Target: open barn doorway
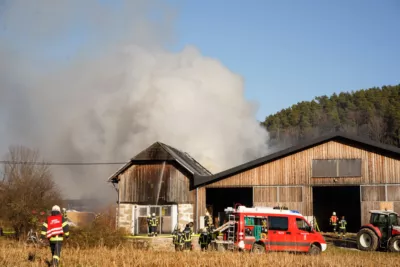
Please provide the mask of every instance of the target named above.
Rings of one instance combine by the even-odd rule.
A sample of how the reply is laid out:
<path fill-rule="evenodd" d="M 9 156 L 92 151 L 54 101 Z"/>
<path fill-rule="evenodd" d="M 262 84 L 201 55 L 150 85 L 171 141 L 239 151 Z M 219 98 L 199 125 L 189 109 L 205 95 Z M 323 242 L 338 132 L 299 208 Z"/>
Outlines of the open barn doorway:
<path fill-rule="evenodd" d="M 253 207 L 253 187 L 242 187 L 240 188 L 206 188 L 206 203 L 207 207 L 209 207 L 212 212 L 212 216 L 215 224 L 215 218 L 218 218 L 218 223 L 215 225 L 222 225 L 224 218 L 223 219 L 224 210 L 228 207 L 234 207 L 237 202 L 248 207 Z"/>
<path fill-rule="evenodd" d="M 339 219 L 344 215 L 347 222 L 347 232 L 351 232 L 356 233 L 361 225 L 361 213 L 360 190 L 360 186 L 317 186 L 313 188 L 313 212 L 321 231 L 326 232 L 332 232 L 332 227 L 328 224 L 333 211 L 335 211 Z"/>

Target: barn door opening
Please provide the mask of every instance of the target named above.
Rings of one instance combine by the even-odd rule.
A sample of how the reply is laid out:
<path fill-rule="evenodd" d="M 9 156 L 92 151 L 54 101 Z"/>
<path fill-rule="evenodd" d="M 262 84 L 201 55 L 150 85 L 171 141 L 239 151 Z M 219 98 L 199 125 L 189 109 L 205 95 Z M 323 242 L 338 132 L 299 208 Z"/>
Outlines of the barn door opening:
<path fill-rule="evenodd" d="M 209 206 L 212 211 L 212 215 L 214 219 L 214 224 L 217 217 L 218 221 L 217 225 L 222 225 L 224 220 L 224 210 L 228 207 L 234 207 L 237 202 L 248 207 L 253 207 L 253 187 L 244 187 L 242 188 L 206 188 L 206 205 Z"/>
<path fill-rule="evenodd" d="M 356 233 L 361 225 L 361 213 L 360 190 L 360 186 L 317 186 L 313 188 L 313 212 L 321 231 L 326 232 L 332 232 L 332 227 L 328 224 L 333 211 L 335 211 L 339 219 L 344 215 L 347 222 L 347 231 Z"/>

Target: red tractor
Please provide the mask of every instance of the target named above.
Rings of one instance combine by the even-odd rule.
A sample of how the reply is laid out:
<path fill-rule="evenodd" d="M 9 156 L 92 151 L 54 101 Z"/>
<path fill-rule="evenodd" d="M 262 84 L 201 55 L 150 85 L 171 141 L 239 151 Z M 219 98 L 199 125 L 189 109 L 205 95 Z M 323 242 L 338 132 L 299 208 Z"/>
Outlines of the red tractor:
<path fill-rule="evenodd" d="M 357 245 L 359 250 L 366 251 L 375 251 L 379 249 L 388 250 L 392 252 L 400 252 L 400 226 L 399 217 L 397 213 L 392 211 L 387 211 L 371 210 L 370 223 L 366 225 L 362 226 L 357 235 Z"/>

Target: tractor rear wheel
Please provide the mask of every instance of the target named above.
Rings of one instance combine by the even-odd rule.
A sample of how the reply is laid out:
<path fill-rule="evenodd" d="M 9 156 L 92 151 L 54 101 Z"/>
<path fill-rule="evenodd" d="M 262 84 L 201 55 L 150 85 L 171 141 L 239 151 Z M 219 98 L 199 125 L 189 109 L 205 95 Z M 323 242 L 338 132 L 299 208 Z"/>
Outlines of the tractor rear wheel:
<path fill-rule="evenodd" d="M 390 239 L 389 246 L 389 251 L 392 252 L 400 252 L 400 236 L 395 236 Z"/>
<path fill-rule="evenodd" d="M 359 250 L 364 251 L 376 251 L 378 248 L 378 238 L 376 234 L 370 229 L 366 228 L 364 228 L 360 230 L 357 235 L 357 246 Z"/>
<path fill-rule="evenodd" d="M 265 253 L 266 249 L 265 250 L 265 245 L 260 244 L 256 243 L 254 245 L 253 243 L 252 252 L 255 253 L 261 254 Z"/>

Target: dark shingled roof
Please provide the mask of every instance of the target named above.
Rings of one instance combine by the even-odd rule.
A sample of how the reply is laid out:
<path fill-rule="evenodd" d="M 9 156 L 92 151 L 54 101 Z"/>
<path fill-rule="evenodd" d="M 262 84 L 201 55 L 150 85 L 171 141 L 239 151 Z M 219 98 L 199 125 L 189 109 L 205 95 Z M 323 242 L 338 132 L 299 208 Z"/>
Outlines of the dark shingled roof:
<path fill-rule="evenodd" d="M 288 148 L 283 150 L 266 156 L 246 163 L 213 175 L 207 176 L 195 175 L 194 180 L 194 186 L 195 188 L 207 185 L 224 179 L 245 171 L 259 166 L 299 152 L 332 140 L 355 147 L 367 150 L 393 158 L 400 159 L 400 148 L 380 143 L 359 137 L 353 136 L 347 134 L 335 132 L 331 134 L 319 137 L 310 141 L 297 145 Z"/>
<path fill-rule="evenodd" d="M 208 176 L 213 174 L 209 171 L 187 153 L 160 142 L 156 142 L 149 147 L 138 154 L 133 158 L 127 164 L 123 166 L 115 173 L 108 179 L 109 182 L 116 181 L 117 177 L 131 166 L 138 163 L 144 163 L 147 161 L 174 161 L 190 173 L 194 175 Z"/>

